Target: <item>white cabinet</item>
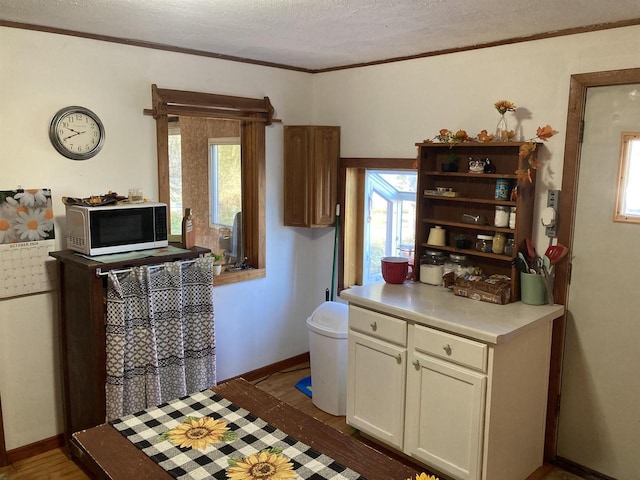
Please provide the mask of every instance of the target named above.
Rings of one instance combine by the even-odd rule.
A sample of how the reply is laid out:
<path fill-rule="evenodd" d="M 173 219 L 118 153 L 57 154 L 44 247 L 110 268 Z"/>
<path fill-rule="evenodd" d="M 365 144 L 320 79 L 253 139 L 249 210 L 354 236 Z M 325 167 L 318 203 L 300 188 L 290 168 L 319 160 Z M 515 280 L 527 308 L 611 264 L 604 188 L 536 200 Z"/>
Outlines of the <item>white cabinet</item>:
<path fill-rule="evenodd" d="M 486 345 L 417 325 L 409 325 L 409 347 L 407 381 L 406 418 L 412 420 L 406 424 L 404 451 L 413 457 L 453 477 L 468 480 L 479 480 L 481 476 L 482 440 L 487 377 L 484 372 L 486 368 Z M 449 357 L 458 363 L 478 368 L 480 372 L 435 357 Z"/>
<path fill-rule="evenodd" d="M 364 433 L 407 455 L 428 468 L 457 480 L 524 480 L 543 463 L 543 455 L 551 332 L 551 323 L 547 321 L 533 323 L 518 334 L 495 343 L 486 343 L 400 318 L 396 309 L 391 309 L 395 317 L 352 304 L 349 308 L 349 339 L 347 409 L 347 422 Z"/>
<path fill-rule="evenodd" d="M 347 421 L 350 425 L 399 450 L 403 449 L 405 398 L 406 359 L 406 334 L 407 326 L 405 321 L 356 307 L 350 306 L 349 314 L 348 362 L 349 366 L 347 396 Z"/>

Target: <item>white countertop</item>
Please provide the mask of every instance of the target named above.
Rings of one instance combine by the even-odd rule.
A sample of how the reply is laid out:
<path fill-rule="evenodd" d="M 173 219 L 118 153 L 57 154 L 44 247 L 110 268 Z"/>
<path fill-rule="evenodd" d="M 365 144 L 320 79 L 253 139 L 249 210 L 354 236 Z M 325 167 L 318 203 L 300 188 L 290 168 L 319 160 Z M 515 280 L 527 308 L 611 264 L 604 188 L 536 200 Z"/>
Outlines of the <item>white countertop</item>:
<path fill-rule="evenodd" d="M 451 291 L 441 287 L 419 283 L 407 282 L 401 285 L 387 284 L 383 282 L 364 286 L 354 286 L 341 292 L 340 297 L 352 304 L 371 309 L 428 326 L 488 343 L 495 344 L 503 343 L 543 322 L 550 322 L 564 313 L 564 305 L 548 305 L 534 306 L 516 302 L 503 305 L 498 305 L 457 296 Z"/>

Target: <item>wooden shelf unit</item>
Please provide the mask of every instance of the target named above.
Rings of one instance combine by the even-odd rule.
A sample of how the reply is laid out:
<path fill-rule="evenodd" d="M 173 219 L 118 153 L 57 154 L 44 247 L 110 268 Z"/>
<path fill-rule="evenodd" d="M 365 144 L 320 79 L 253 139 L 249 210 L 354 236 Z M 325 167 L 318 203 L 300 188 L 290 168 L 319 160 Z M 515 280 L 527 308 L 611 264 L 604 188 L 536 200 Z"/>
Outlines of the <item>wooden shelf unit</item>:
<path fill-rule="evenodd" d="M 465 254 L 473 264 L 479 266 L 486 275 L 501 274 L 511 277 L 511 301 L 517 301 L 520 295 L 519 286 L 519 273 L 511 262 L 525 238 L 531 238 L 535 195 L 535 169 L 531 170 L 531 181 L 518 179 L 516 172 L 522 163 L 518 153 L 523 142 L 506 142 L 484 143 L 466 142 L 453 145 L 434 143 L 418 143 L 418 183 L 416 225 L 416 243 L 415 258 L 417 264 L 426 250 L 439 250 L 444 252 Z M 486 253 L 475 250 L 476 235 L 492 235 L 496 232 L 501 232 L 514 239 L 514 255 Z M 514 229 L 494 226 L 495 206 L 516 207 L 516 224 Z M 498 179 L 508 179 L 512 189 L 517 185 L 517 196 L 515 200 L 495 200 L 495 187 Z M 468 168 L 469 158 L 489 158 L 496 168 L 496 173 L 469 173 Z M 427 241 L 430 228 L 440 226 L 446 229 L 446 246 L 429 245 Z M 459 158 L 459 172 L 441 172 L 441 164 L 446 162 L 451 152 Z M 471 243 L 468 249 L 456 249 L 455 236 L 464 234 Z M 454 197 L 435 195 L 425 193 L 442 187 L 451 189 L 458 195 Z M 487 221 L 483 224 L 467 223 L 462 220 L 464 214 L 482 217 Z M 420 268 L 415 268 L 413 277 L 419 282 Z"/>

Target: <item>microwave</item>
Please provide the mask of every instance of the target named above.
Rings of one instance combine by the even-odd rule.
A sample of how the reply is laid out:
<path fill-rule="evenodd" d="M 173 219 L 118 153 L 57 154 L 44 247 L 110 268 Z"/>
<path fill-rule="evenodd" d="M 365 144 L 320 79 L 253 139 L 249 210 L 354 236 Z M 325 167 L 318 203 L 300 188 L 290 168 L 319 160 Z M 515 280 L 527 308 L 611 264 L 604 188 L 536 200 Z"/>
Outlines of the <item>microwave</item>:
<path fill-rule="evenodd" d="M 125 203 L 113 205 L 95 206 L 66 205 L 67 248 L 91 256 L 109 254 L 164 247 L 168 246 L 167 223 L 167 208 L 166 204 L 154 202 L 147 202 L 138 204 Z"/>

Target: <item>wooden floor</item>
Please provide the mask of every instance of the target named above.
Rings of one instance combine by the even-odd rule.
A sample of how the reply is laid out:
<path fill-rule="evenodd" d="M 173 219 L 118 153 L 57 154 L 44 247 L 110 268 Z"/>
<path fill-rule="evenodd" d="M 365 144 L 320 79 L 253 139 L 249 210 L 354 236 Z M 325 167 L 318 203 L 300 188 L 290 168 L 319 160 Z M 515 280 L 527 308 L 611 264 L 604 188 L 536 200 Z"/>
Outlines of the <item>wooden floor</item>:
<path fill-rule="evenodd" d="M 306 363 L 275 374 L 263 379 L 259 379 L 251 382 L 267 392 L 325 423 L 347 434 L 353 434 L 353 429 L 345 423 L 345 417 L 336 417 L 319 409 L 312 403 L 311 399 L 295 388 L 297 381 L 311 374 L 307 363 Z M 65 480 L 88 480 L 88 478 L 76 464 L 65 456 L 62 450 L 56 449 L 8 466 L 0 468 L 0 480 Z M 544 465 L 526 480 L 573 480 L 582 478 L 548 465 Z"/>
<path fill-rule="evenodd" d="M 0 468 L 0 480 L 34 480 L 88 480 L 88 478 L 76 464 L 65 455 L 61 449 L 55 449 L 13 464 L 9 466 Z M 1 476 L 6 475 L 5 479 Z"/>

